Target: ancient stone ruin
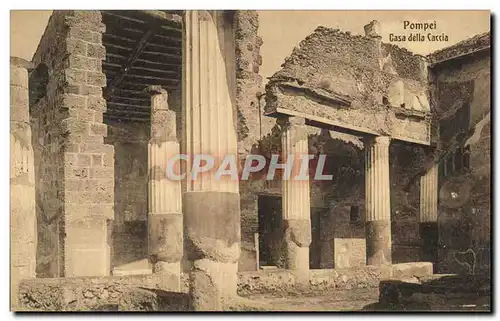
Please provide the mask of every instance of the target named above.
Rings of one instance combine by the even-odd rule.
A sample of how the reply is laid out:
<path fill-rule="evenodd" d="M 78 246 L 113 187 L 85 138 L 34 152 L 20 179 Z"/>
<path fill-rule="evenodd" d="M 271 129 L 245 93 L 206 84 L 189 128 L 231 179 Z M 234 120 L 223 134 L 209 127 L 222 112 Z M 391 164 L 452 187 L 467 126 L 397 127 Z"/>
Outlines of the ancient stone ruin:
<path fill-rule="evenodd" d="M 381 280 L 402 279 L 448 273 L 465 274 L 490 274 L 490 34 L 480 35 L 424 57 L 381 41 L 379 24 L 374 20 L 366 26 L 364 37 L 320 26 L 300 43 L 263 88 L 257 12 L 246 11 L 55 11 L 52 15 L 31 62 L 11 57 L 11 306 L 15 311 L 132 310 L 212 310 L 252 309 L 246 294 L 271 291 L 346 289 L 377 286 Z M 326 154 L 325 173 L 334 177 L 328 181 L 265 180 L 265 173 L 253 173 L 249 180 L 220 180 L 209 174 L 198 180 L 170 181 L 163 172 L 168 158 L 178 154 L 237 155 L 243 163 L 247 155 Z"/>

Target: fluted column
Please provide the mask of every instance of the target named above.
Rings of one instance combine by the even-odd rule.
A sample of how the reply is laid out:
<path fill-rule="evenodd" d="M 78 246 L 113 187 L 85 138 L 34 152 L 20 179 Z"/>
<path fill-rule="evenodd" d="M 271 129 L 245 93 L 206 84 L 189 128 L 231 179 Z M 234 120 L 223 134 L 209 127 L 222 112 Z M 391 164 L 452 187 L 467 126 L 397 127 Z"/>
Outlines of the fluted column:
<path fill-rule="evenodd" d="M 148 162 L 149 174 L 148 197 L 148 240 L 149 256 L 153 266 L 153 273 L 172 274 L 178 278 L 178 290 L 180 290 L 181 261 L 183 253 L 183 238 L 182 205 L 181 186 L 180 181 L 171 179 L 166 176 L 167 164 L 169 159 L 179 154 L 179 145 L 176 138 L 176 113 L 168 109 L 168 94 L 160 88 L 152 88 L 151 110 L 151 136 L 148 146 Z"/>
<path fill-rule="evenodd" d="M 438 225 L 437 220 L 438 198 L 438 165 L 435 165 L 429 169 L 425 175 L 421 177 L 420 184 L 420 202 L 419 223 L 420 235 L 422 242 L 422 253 L 421 260 L 424 261 L 436 263 L 438 256 Z"/>
<path fill-rule="evenodd" d="M 27 68 L 31 64 L 19 58 L 11 58 L 10 65 L 10 85 L 11 97 L 10 120 L 10 176 L 11 240 L 10 244 L 11 262 L 10 276 L 11 280 L 11 310 L 15 310 L 17 306 L 17 291 L 20 279 L 36 278 L 36 258 L 37 236 L 35 197 L 34 153 L 33 152 L 29 111 L 28 74 Z"/>
<path fill-rule="evenodd" d="M 234 64 L 224 62 L 232 60 L 225 55 L 234 54 L 234 48 L 226 42 L 224 32 L 231 33 L 232 24 L 225 25 L 220 13 L 204 11 L 186 11 L 184 23 L 183 79 L 184 135 L 185 152 L 192 158 L 203 154 L 216 157 L 214 169 L 225 156 L 237 158 L 237 139 L 232 97 L 231 75 L 235 75 Z M 183 195 L 183 200 L 186 253 L 193 266 L 190 275 L 190 292 L 192 307 L 196 310 L 222 310 L 226 301 L 236 295 L 238 261 L 240 254 L 240 202 L 238 181 L 226 176 L 216 177 L 215 170 L 199 174 L 193 180 L 191 167 L 192 163 L 188 162 L 186 169 L 186 190 Z"/>
<path fill-rule="evenodd" d="M 310 200 L 310 189 L 309 180 L 299 179 L 299 173 L 302 162 L 301 156 L 308 154 L 308 137 L 304 118 L 290 117 L 277 120 L 282 130 L 282 148 L 283 162 L 288 165 L 293 164 L 293 169 L 290 176 L 282 181 L 282 210 L 285 230 L 285 234 L 287 265 L 287 269 L 293 270 L 297 272 L 303 277 L 307 279 L 309 275 L 309 248 L 311 241 Z M 291 156 L 293 159 L 293 163 L 289 162 Z"/>
<path fill-rule="evenodd" d="M 389 168 L 389 150 L 390 138 L 385 136 L 372 137 L 365 140 L 365 193 L 366 221 L 365 225 L 366 233 L 366 256 L 368 265 L 377 265 L 388 264 L 392 263 L 391 252 L 390 187 Z"/>

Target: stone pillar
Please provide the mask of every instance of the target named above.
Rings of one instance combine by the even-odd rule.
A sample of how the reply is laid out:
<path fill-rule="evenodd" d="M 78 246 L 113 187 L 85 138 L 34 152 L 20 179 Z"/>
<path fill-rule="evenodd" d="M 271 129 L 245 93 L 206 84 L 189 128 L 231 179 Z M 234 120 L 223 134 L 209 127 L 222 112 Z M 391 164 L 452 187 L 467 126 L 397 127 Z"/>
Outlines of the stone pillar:
<path fill-rule="evenodd" d="M 425 175 L 421 177 L 420 184 L 420 201 L 419 224 L 420 235 L 422 242 L 422 253 L 421 260 L 429 262 L 436 263 L 438 256 L 438 225 L 437 220 L 438 198 L 438 165 L 434 165 Z"/>
<path fill-rule="evenodd" d="M 33 152 L 29 111 L 28 76 L 28 72 L 26 68 L 30 66 L 30 63 L 19 58 L 11 58 L 10 63 L 10 91 L 11 98 L 10 121 L 10 167 L 10 203 L 11 209 L 10 230 L 11 240 L 10 244 L 11 262 L 10 276 L 11 280 L 11 310 L 15 310 L 18 304 L 17 299 L 17 291 L 19 283 L 22 279 L 35 278 L 36 272 L 37 220 L 36 221 L 35 191 L 34 154 Z"/>
<path fill-rule="evenodd" d="M 185 248 L 188 260 L 192 262 L 192 269 L 190 275 L 190 289 L 191 303 L 194 310 L 221 310 L 228 299 L 236 296 L 237 274 L 238 261 L 240 254 L 240 202 L 238 181 L 225 176 L 217 179 L 214 171 L 204 173 L 191 180 L 191 160 L 186 167 L 186 184 L 183 199 L 185 237 Z M 216 18 L 217 13 L 205 11 L 186 11 L 184 18 L 183 82 L 184 128 L 184 143 L 185 153 L 192 156 L 204 154 L 219 158 L 216 162 L 215 169 L 219 159 L 229 155 L 237 159 L 237 141 L 232 92 L 230 77 L 234 71 L 226 69 L 231 68 L 230 59 L 225 59 L 225 52 L 233 50 L 226 47 L 228 43 L 219 43 L 226 37 L 219 35 L 227 26 L 216 26 L 223 21 Z"/>
<path fill-rule="evenodd" d="M 309 246 L 311 242 L 310 199 L 310 191 L 309 180 L 300 180 L 296 177 L 298 173 L 297 169 L 300 168 L 300 155 L 308 155 L 308 137 L 305 123 L 305 119 L 296 117 L 279 119 L 278 122 L 282 130 L 282 147 L 283 163 L 287 162 L 290 156 L 294 158 L 293 169 L 291 176 L 289 178 L 282 181 L 282 213 L 284 222 L 285 234 L 287 265 L 287 269 L 295 271 L 300 275 L 302 279 L 308 279 L 309 275 Z"/>
<path fill-rule="evenodd" d="M 391 240 L 390 199 L 389 157 L 389 150 L 390 138 L 386 136 L 380 136 L 372 138 L 365 139 L 365 195 L 366 221 L 365 225 L 366 233 L 366 253 L 368 265 L 374 265 L 391 264 Z"/>
<path fill-rule="evenodd" d="M 148 188 L 148 244 L 150 260 L 153 265 L 153 273 L 172 274 L 178 278 L 175 287 L 180 290 L 181 261 L 183 253 L 183 237 L 181 185 L 179 181 L 169 179 L 165 174 L 168 160 L 179 153 L 179 146 L 176 136 L 176 113 L 168 109 L 168 94 L 160 88 L 152 89 L 151 110 L 151 136 L 148 146 L 149 183 Z"/>
<path fill-rule="evenodd" d="M 61 85 L 61 93 L 58 97 L 58 118 L 62 119 L 59 125 L 63 139 L 64 164 L 62 170 L 64 174 L 64 182 L 57 182 L 65 189 L 61 191 L 60 197 L 63 203 L 64 216 L 61 218 L 64 238 L 64 276 L 103 276 L 110 275 L 110 221 L 114 219 L 114 146 L 103 143 L 107 133 L 107 125 L 103 123 L 103 114 L 106 110 L 106 101 L 102 96 L 102 88 L 106 86 L 106 77 L 102 69 L 102 62 L 105 58 L 105 49 L 102 43 L 102 34 L 105 28 L 99 11 L 78 11 L 66 11 L 64 20 L 67 32 L 66 37 L 61 39 L 65 44 L 64 63 L 57 67 L 65 69 L 56 71 L 64 75 L 64 81 Z"/>

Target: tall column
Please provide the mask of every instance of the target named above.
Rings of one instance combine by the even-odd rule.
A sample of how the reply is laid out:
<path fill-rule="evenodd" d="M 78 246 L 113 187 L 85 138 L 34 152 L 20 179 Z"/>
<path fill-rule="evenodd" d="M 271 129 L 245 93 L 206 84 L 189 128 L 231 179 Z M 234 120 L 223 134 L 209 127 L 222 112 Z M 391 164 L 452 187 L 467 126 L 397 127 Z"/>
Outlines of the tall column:
<path fill-rule="evenodd" d="M 308 154 L 308 137 L 304 118 L 291 117 L 289 118 L 279 119 L 278 122 L 282 129 L 282 152 L 285 162 L 292 156 L 294 160 L 293 167 L 293 172 L 289 178 L 282 181 L 282 209 L 285 231 L 286 252 L 288 269 L 298 272 L 302 278 L 308 279 L 309 275 L 309 246 L 311 242 L 310 199 L 310 191 L 309 180 L 301 180 L 297 179 L 298 169 L 301 164 L 300 157 Z"/>
<path fill-rule="evenodd" d="M 366 233 L 366 256 L 368 265 L 374 265 L 391 264 L 392 260 L 391 255 L 391 231 L 390 208 L 390 189 L 389 166 L 389 150 L 390 138 L 385 136 L 379 136 L 372 138 L 365 139 L 365 193 L 366 221 L 365 225 Z"/>
<path fill-rule="evenodd" d="M 436 263 L 438 256 L 438 228 L 437 217 L 438 195 L 438 166 L 437 164 L 430 168 L 425 175 L 421 177 L 420 184 L 420 201 L 419 224 L 420 235 L 422 242 L 422 253 L 421 260 L 424 261 Z"/>
<path fill-rule="evenodd" d="M 185 247 L 188 260 L 192 262 L 192 269 L 190 275 L 190 292 L 192 307 L 196 310 L 222 310 L 227 299 L 236 296 L 237 274 L 237 264 L 240 254 L 240 202 L 238 181 L 225 176 L 218 179 L 214 171 L 203 173 L 192 179 L 191 160 L 186 167 L 186 189 L 183 195 L 185 238 Z M 230 85 L 234 66 L 225 64 L 225 55 L 235 48 L 226 47 L 224 31 L 227 25 L 217 26 L 224 21 L 217 19 L 217 12 L 199 11 L 186 11 L 184 25 L 183 75 L 184 135 L 185 152 L 192 156 L 204 154 L 218 158 L 214 168 L 217 168 L 217 161 L 227 156 L 234 157 L 237 161 L 237 141 L 233 102 L 231 98 L 233 89 Z"/>
<path fill-rule="evenodd" d="M 11 67 L 10 82 L 11 99 L 10 120 L 10 162 L 11 166 L 10 171 L 11 239 L 10 245 L 11 261 L 10 275 L 11 279 L 11 310 L 15 310 L 17 306 L 17 288 L 21 279 L 36 278 L 36 257 L 37 235 L 35 204 L 35 183 L 34 162 L 29 111 L 28 76 L 27 68 L 31 64 L 19 58 L 11 58 L 10 63 Z"/>
<path fill-rule="evenodd" d="M 148 146 L 149 183 L 148 188 L 148 240 L 149 256 L 153 266 L 153 273 L 172 274 L 177 277 L 176 289 L 180 290 L 181 261 L 183 253 L 183 235 L 181 186 L 180 181 L 170 179 L 165 175 L 167 167 L 167 161 L 172 157 L 179 154 L 179 146 L 176 136 L 176 113 L 168 109 L 168 96 L 167 92 L 156 86 L 149 89 L 152 95 L 151 104 L 151 136 Z"/>

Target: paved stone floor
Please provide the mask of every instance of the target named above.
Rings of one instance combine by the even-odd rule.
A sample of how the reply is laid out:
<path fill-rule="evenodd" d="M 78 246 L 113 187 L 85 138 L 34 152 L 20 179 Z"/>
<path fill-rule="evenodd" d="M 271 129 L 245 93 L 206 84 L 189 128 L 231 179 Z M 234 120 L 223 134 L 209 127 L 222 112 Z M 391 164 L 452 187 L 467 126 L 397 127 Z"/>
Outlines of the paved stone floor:
<path fill-rule="evenodd" d="M 457 294 L 439 298 L 432 294 L 428 294 L 416 299 L 415 301 L 404 305 L 383 305 L 378 303 L 379 295 L 378 288 L 340 290 L 321 293 L 303 293 L 294 295 L 277 293 L 256 294 L 247 297 L 238 310 L 249 311 L 364 311 L 458 311 L 469 311 L 486 312 L 490 310 L 490 298 L 486 296 L 480 296 Z"/>
<path fill-rule="evenodd" d="M 248 296 L 249 304 L 257 310 L 276 311 L 355 311 L 362 310 L 364 306 L 378 302 L 378 288 L 371 288 L 369 289 L 337 290 L 338 291 L 325 292 L 320 294 L 316 293 L 304 293 L 293 295 L 284 295 L 269 293 Z"/>

